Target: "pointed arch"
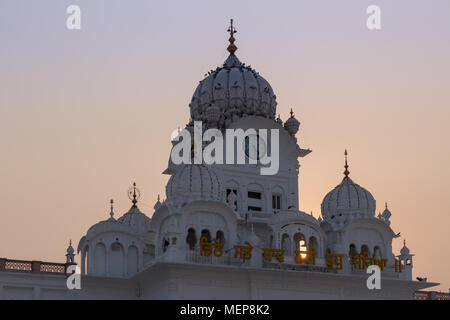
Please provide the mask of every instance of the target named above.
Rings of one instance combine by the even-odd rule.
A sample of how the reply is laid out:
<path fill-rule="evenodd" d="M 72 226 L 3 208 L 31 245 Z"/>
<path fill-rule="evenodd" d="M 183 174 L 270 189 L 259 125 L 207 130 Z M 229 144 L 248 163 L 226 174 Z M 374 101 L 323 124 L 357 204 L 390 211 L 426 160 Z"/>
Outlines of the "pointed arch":
<path fill-rule="evenodd" d="M 370 257 L 370 251 L 368 246 L 364 244 L 364 245 L 361 246 L 361 253 L 362 255 L 367 252 L 367 253 Z"/>
<path fill-rule="evenodd" d="M 288 234 L 286 232 L 284 235 L 283 233 L 282 239 L 281 246 L 284 251 L 285 249 L 285 255 L 291 255 L 292 248 L 291 247 L 291 240 Z"/>
<path fill-rule="evenodd" d="M 106 250 L 106 246 L 102 243 L 100 242 L 96 244 L 94 252 L 94 274 L 98 276 L 105 276 L 106 274 L 106 255 L 107 257 Z"/>
<path fill-rule="evenodd" d="M 204 237 L 206 237 L 209 243 L 211 240 L 211 235 L 209 230 L 207 229 L 203 229 L 201 232 L 201 238 Z"/>
<path fill-rule="evenodd" d="M 187 233 L 186 242 L 188 246 L 189 250 L 194 250 L 197 243 L 197 239 L 196 232 L 194 228 L 189 228 Z"/>
<path fill-rule="evenodd" d="M 138 250 L 136 246 L 135 245 L 131 245 L 128 249 L 127 258 L 127 273 L 128 275 L 132 275 L 138 272 Z"/>
<path fill-rule="evenodd" d="M 216 238 L 218 242 L 218 243 L 223 244 L 225 244 L 225 236 L 223 231 L 222 230 L 218 230 L 216 233 Z"/>
<path fill-rule="evenodd" d="M 296 233 L 294 236 L 295 250 L 306 250 L 307 247 L 306 242 L 306 237 L 301 233 Z"/>
<path fill-rule="evenodd" d="M 117 242 L 115 242 L 111 244 L 109 255 L 109 264 L 110 272 L 111 276 L 115 276 L 122 277 L 124 274 L 124 249 L 121 243 Z"/>

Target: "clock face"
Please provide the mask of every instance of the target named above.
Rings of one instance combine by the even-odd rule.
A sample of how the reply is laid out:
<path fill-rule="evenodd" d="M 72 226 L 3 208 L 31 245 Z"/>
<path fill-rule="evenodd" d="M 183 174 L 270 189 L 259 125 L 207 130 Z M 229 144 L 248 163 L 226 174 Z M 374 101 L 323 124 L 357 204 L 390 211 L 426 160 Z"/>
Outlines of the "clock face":
<path fill-rule="evenodd" d="M 265 156 L 266 154 L 266 145 L 264 141 L 257 135 L 250 135 L 245 137 L 244 146 L 245 155 L 249 158 L 255 160 L 259 160 Z"/>

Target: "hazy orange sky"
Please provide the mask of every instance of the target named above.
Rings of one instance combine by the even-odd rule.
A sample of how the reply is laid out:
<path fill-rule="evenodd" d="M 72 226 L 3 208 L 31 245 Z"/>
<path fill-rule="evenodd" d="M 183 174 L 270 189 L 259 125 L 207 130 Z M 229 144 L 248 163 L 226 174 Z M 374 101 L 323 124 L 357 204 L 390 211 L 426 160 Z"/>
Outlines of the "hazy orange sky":
<path fill-rule="evenodd" d="M 122 215 L 131 206 L 126 193 L 134 180 L 142 192 L 140 208 L 151 217 L 157 195 L 165 196 L 164 188 L 168 177 L 160 173 L 166 168 L 171 145 L 169 141 L 171 132 L 188 121 L 190 100 L 195 88 L 206 72 L 221 65 L 227 56 L 227 29 L 230 17 L 235 19 L 237 56 L 270 82 L 277 96 L 278 112 L 285 121 L 291 106 L 301 123 L 298 139 L 302 148 L 310 148 L 314 151 L 302 160 L 299 180 L 301 209 L 319 216 L 322 198 L 342 180 L 344 148 L 349 150 L 350 175 L 355 182 L 368 189 L 377 201 L 377 211 L 381 211 L 386 200 L 392 212 L 392 229 L 402 235 L 392 243 L 397 254 L 405 238 L 415 258 L 414 274 L 442 284 L 438 289 L 447 291 L 450 286 L 449 264 L 450 188 L 450 44 L 450 4 L 449 0 L 421 1 L 406 0 L 278 1 L 99 1 L 2 0 L 0 4 L 0 257 L 62 262 L 70 238 L 76 244 L 92 224 L 109 217 L 109 199 L 115 198 L 116 216 Z M 82 12 L 82 29 L 71 31 L 66 28 L 66 7 L 71 4 L 80 5 Z M 372 32 L 366 28 L 366 9 L 371 3 L 381 7 L 382 30 Z"/>

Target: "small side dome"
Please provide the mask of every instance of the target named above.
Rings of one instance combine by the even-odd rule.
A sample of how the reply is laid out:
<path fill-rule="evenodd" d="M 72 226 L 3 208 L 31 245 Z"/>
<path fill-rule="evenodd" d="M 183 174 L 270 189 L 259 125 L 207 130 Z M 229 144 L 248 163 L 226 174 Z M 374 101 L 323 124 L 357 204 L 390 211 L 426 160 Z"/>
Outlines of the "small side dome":
<path fill-rule="evenodd" d="M 136 228 L 141 229 L 141 227 L 149 226 L 151 219 L 141 212 L 137 206 L 132 206 L 129 211 L 122 216 L 117 221 L 128 226 L 130 226 Z"/>
<path fill-rule="evenodd" d="M 128 195 L 133 204 L 129 211 L 117 220 L 117 222 L 121 223 L 134 229 L 139 233 L 143 233 L 149 230 L 151 221 L 152 220 L 139 210 L 137 203 L 140 196 L 140 191 L 136 187 L 136 183 L 133 183 L 133 187 L 128 190 Z"/>
<path fill-rule="evenodd" d="M 389 219 L 391 216 L 392 215 L 389 209 L 388 210 L 387 202 L 385 205 L 385 209 L 382 214 L 382 216 L 385 220 L 389 220 Z"/>
<path fill-rule="evenodd" d="M 345 166 L 344 177 L 341 183 L 337 186 L 325 196 L 321 205 L 322 216 L 325 221 L 333 223 L 334 221 L 345 222 L 354 217 L 365 217 L 367 218 L 374 217 L 376 208 L 376 201 L 370 192 L 352 181 L 348 176 L 349 174 L 347 160 L 347 150 L 345 150 Z"/>
<path fill-rule="evenodd" d="M 218 169 L 211 166 L 202 164 L 200 165 L 190 164 L 192 165 L 183 165 L 179 168 L 176 171 L 169 180 L 166 186 L 166 196 L 168 201 L 178 203 L 199 200 L 223 201 L 222 183 Z"/>
<path fill-rule="evenodd" d="M 293 114 L 293 110 L 291 109 L 290 113 L 291 115 L 289 119 L 285 122 L 284 126 L 287 131 L 294 137 L 296 133 L 297 133 L 299 129 L 300 123 L 294 116 Z"/>
<path fill-rule="evenodd" d="M 356 216 L 373 217 L 375 214 L 376 202 L 370 192 L 352 181 L 349 177 L 345 177 L 342 182 L 326 195 L 321 205 L 322 216 L 325 220 L 332 221 L 334 218 L 344 216 Z"/>

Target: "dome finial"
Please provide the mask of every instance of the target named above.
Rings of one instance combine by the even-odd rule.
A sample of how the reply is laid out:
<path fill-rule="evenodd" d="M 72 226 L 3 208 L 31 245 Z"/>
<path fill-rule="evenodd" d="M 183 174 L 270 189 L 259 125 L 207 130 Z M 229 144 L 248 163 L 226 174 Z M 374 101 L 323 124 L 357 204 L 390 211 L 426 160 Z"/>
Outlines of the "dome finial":
<path fill-rule="evenodd" d="M 133 205 L 133 207 L 136 207 L 136 202 L 137 204 L 139 197 L 140 199 L 140 193 L 139 189 L 136 188 L 136 184 L 134 181 L 133 186 L 133 187 L 128 190 L 128 196 L 131 201 L 132 201 Z"/>
<path fill-rule="evenodd" d="M 114 215 L 113 206 L 114 201 L 112 198 L 110 201 L 110 216 L 112 219 Z"/>
<path fill-rule="evenodd" d="M 345 164 L 344 168 L 345 168 L 344 174 L 347 178 L 350 172 L 348 170 L 348 166 L 349 168 L 347 161 L 347 156 L 348 154 L 346 148 L 344 153 L 345 157 Z"/>
<path fill-rule="evenodd" d="M 230 19 L 230 26 L 227 31 L 228 33 L 229 31 L 230 35 L 229 41 L 230 43 L 227 49 L 231 54 L 235 54 L 234 53 L 237 49 L 238 48 L 234 45 L 235 37 L 234 39 L 234 34 L 237 32 L 233 25 L 233 19 Z"/>
<path fill-rule="evenodd" d="M 404 239 L 404 245 L 400 251 L 401 256 L 406 257 L 406 256 L 410 256 L 410 251 L 408 247 L 406 245 L 406 239 Z"/>
<path fill-rule="evenodd" d="M 295 135 L 298 131 L 299 130 L 300 122 L 294 117 L 294 113 L 292 107 L 290 113 L 290 118 L 285 122 L 284 126 L 285 128 L 291 135 L 296 140 Z"/>
<path fill-rule="evenodd" d="M 133 205 L 136 205 L 137 201 L 136 196 L 136 184 L 134 181 L 133 186 L 133 199 L 132 201 Z"/>

